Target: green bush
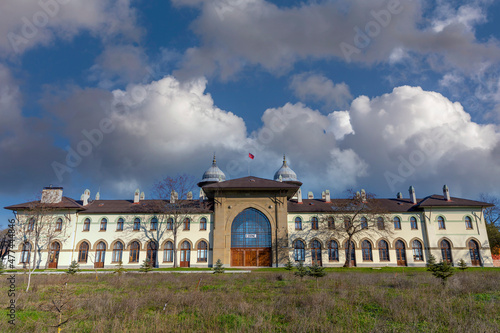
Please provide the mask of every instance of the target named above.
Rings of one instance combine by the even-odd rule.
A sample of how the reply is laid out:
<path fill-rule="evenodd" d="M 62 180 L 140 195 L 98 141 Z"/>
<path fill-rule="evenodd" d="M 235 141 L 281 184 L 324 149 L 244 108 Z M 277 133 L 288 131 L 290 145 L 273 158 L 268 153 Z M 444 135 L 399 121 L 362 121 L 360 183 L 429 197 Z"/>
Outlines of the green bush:
<path fill-rule="evenodd" d="M 80 271 L 79 265 L 76 260 L 73 260 L 68 268 L 69 269 L 65 272 L 68 274 L 74 275 Z"/>

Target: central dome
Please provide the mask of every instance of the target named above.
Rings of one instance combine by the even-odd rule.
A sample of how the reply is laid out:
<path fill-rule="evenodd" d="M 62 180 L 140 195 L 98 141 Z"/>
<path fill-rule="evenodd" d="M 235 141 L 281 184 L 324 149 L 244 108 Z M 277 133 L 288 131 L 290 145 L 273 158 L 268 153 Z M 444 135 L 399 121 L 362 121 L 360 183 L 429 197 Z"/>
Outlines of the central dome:
<path fill-rule="evenodd" d="M 298 182 L 297 176 L 295 172 L 287 165 L 286 157 L 284 155 L 283 160 L 283 164 L 279 170 L 275 173 L 274 178 L 275 181 L 292 182 Z"/>
<path fill-rule="evenodd" d="M 213 162 L 212 166 L 203 174 L 202 181 L 197 185 L 201 187 L 208 184 L 218 182 L 224 181 L 226 180 L 226 176 L 225 175 L 219 168 L 216 164 L 216 158 L 214 154 Z"/>

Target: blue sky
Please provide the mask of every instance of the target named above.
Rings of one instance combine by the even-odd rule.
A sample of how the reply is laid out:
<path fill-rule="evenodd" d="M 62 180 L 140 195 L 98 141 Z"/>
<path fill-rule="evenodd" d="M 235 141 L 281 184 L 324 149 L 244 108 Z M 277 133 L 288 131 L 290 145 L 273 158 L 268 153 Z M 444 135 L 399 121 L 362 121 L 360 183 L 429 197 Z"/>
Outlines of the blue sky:
<path fill-rule="evenodd" d="M 218 164 L 230 179 L 247 175 L 249 162 L 252 174 L 269 179 L 280 166 L 284 153 L 303 184 L 303 192 L 313 191 L 316 197 L 327 188 L 337 198 L 350 188 L 365 189 L 382 197 L 393 197 L 413 184 L 419 197 L 440 192 L 445 183 L 453 196 L 475 199 L 481 192 L 500 196 L 500 28 L 500 3 L 489 0 L 463 1 L 418 1 L 402 0 L 344 1 L 184 0 L 160 1 L 126 0 L 64 0 L 26 1 L 6 0 L 0 6 L 0 205 L 5 206 L 34 199 L 44 185 L 64 186 L 64 195 L 77 199 L 89 187 L 92 198 L 99 189 L 103 199 L 131 198 L 137 186 L 148 195 L 153 182 L 161 177 L 186 172 L 201 178 L 216 151 Z M 0 212 L 2 224 L 11 215 L 8 211 Z M 252 162 L 247 158 L 249 151 L 257 157 Z"/>

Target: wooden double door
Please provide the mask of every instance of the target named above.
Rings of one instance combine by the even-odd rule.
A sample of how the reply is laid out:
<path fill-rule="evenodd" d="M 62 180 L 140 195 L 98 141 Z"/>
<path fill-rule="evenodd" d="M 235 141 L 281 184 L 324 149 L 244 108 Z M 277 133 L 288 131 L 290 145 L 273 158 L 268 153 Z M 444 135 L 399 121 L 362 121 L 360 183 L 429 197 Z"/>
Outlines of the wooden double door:
<path fill-rule="evenodd" d="M 53 242 L 50 247 L 49 263 L 48 268 L 51 269 L 57 269 L 60 250 L 60 244 L 57 242 Z"/>
<path fill-rule="evenodd" d="M 272 262 L 271 261 L 271 248 L 231 248 L 231 266 L 242 266 L 265 267 L 270 267 Z"/>

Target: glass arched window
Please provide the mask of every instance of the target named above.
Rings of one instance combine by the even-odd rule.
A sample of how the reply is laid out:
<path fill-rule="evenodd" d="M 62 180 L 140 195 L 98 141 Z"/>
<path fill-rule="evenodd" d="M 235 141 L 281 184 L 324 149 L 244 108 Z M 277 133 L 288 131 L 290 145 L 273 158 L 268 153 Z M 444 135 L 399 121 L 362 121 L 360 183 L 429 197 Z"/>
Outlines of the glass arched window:
<path fill-rule="evenodd" d="M 90 219 L 88 218 L 87 217 L 84 221 L 83 231 L 89 231 L 90 229 Z"/>
<path fill-rule="evenodd" d="M 139 231 L 140 229 L 140 225 L 141 223 L 139 218 L 135 218 L 134 221 L 133 230 L 135 231 Z"/>
<path fill-rule="evenodd" d="M 181 245 L 181 249 L 180 258 L 181 267 L 189 267 L 191 250 L 191 246 L 189 242 L 188 241 L 184 241 Z"/>
<path fill-rule="evenodd" d="M 355 245 L 353 241 L 351 241 L 350 244 L 350 256 L 351 265 L 356 265 L 356 258 L 355 249 Z M 349 256 L 349 254 L 348 241 L 345 241 L 344 245 L 346 258 L 348 258 Z"/>
<path fill-rule="evenodd" d="M 438 216 L 438 225 L 439 229 L 446 229 L 445 226 L 445 221 L 443 217 L 442 216 Z"/>
<path fill-rule="evenodd" d="M 466 229 L 473 229 L 472 221 L 470 217 L 468 215 L 467 217 L 466 215 L 465 220 Z"/>
<path fill-rule="evenodd" d="M 136 241 L 132 242 L 130 245 L 130 247 L 129 262 L 133 263 L 135 262 L 139 262 L 140 244 Z"/>
<path fill-rule="evenodd" d="M 442 240 L 440 245 L 441 249 L 442 259 L 444 261 L 448 261 L 446 262 L 451 263 L 453 262 L 452 259 L 451 247 L 450 243 L 446 240 Z"/>
<path fill-rule="evenodd" d="M 89 250 L 89 244 L 86 242 L 82 242 L 79 247 L 78 262 L 83 263 L 87 263 L 88 256 Z"/>
<path fill-rule="evenodd" d="M 56 222 L 56 226 L 55 229 L 56 231 L 60 231 L 62 230 L 62 226 L 63 222 L 62 218 L 58 218 Z"/>
<path fill-rule="evenodd" d="M 365 217 L 361 217 L 360 221 L 361 225 L 361 229 L 367 229 L 368 227 L 368 223 L 366 218 Z"/>
<path fill-rule="evenodd" d="M 207 228 L 207 222 L 206 217 L 205 219 L 204 217 L 200 219 L 200 230 L 206 230 Z"/>
<path fill-rule="evenodd" d="M 420 241 L 416 240 L 414 240 L 412 244 L 413 252 L 413 257 L 414 261 L 422 261 L 424 260 L 423 253 L 423 249 L 422 244 Z"/>
<path fill-rule="evenodd" d="M 406 247 L 404 242 L 400 240 L 397 240 L 395 244 L 396 255 L 397 265 L 400 266 L 405 266 L 407 265 L 406 254 Z"/>
<path fill-rule="evenodd" d="M 117 222 L 117 231 L 123 231 L 124 224 L 124 220 L 123 218 L 119 218 Z"/>
<path fill-rule="evenodd" d="M 296 217 L 295 220 L 295 229 L 298 230 L 302 230 L 302 219 L 300 217 Z"/>
<path fill-rule="evenodd" d="M 384 219 L 382 217 L 378 217 L 377 220 L 377 224 L 378 230 L 384 230 L 385 228 Z"/>
<path fill-rule="evenodd" d="M 364 240 L 362 243 L 362 255 L 363 261 L 371 261 L 373 260 L 372 253 L 372 248 L 371 244 L 368 240 Z"/>
<path fill-rule="evenodd" d="M 183 222 L 183 226 L 184 226 L 183 230 L 190 230 L 190 220 L 189 218 L 185 218 Z"/>
<path fill-rule="evenodd" d="M 304 261 L 305 259 L 305 247 L 303 242 L 299 240 L 296 240 L 294 243 L 294 255 L 295 261 Z"/>
<path fill-rule="evenodd" d="M 204 241 L 202 241 L 198 243 L 197 254 L 197 261 L 200 262 L 207 262 L 207 257 L 208 247 L 206 242 Z"/>
<path fill-rule="evenodd" d="M 94 265 L 95 268 L 103 268 L 105 259 L 106 245 L 102 240 L 101 242 L 99 242 L 96 249 Z"/>
<path fill-rule="evenodd" d="M 158 219 L 155 217 L 151 219 L 150 226 L 150 230 L 152 231 L 156 231 L 158 226 Z"/>
<path fill-rule="evenodd" d="M 316 217 L 312 217 L 311 222 L 311 227 L 313 230 L 317 230 L 319 229 L 318 222 L 318 218 Z"/>
<path fill-rule="evenodd" d="M 174 252 L 173 244 L 171 241 L 167 241 L 164 245 L 164 262 L 173 262 Z"/>
<path fill-rule="evenodd" d="M 352 226 L 351 219 L 347 217 L 345 217 L 344 220 L 344 227 L 346 230 L 350 228 Z"/>
<path fill-rule="evenodd" d="M 389 252 L 389 248 L 388 244 L 385 240 L 381 240 L 378 245 L 379 249 L 379 250 L 380 261 L 390 261 Z"/>
<path fill-rule="evenodd" d="M 21 263 L 25 264 L 29 264 L 30 263 L 31 245 L 29 242 L 25 242 L 23 245 L 21 255 Z"/>
<path fill-rule="evenodd" d="M 313 240 L 313 241 L 311 244 L 311 257 L 313 266 L 315 264 L 316 264 L 320 266 L 322 265 L 322 252 L 321 243 L 317 240 Z"/>
<path fill-rule="evenodd" d="M 263 213 L 253 208 L 247 208 L 238 214 L 233 221 L 231 228 L 231 248 L 271 248 L 272 243 L 271 234 L 271 226 L 269 221 Z"/>
<path fill-rule="evenodd" d="M 480 266 L 481 264 L 480 254 L 479 251 L 479 247 L 478 243 L 474 240 L 470 240 L 468 245 L 469 247 L 469 251 L 471 259 L 471 262 L 472 266 Z"/>
<path fill-rule="evenodd" d="M 158 245 L 156 241 L 150 241 L 147 245 L 147 259 L 148 259 L 151 266 L 153 267 L 157 267 L 157 259 Z"/>
<path fill-rule="evenodd" d="M 31 218 L 28 223 L 28 231 L 30 232 L 34 230 L 35 224 L 35 219 L 33 218 Z"/>
<path fill-rule="evenodd" d="M 338 243 L 334 240 L 331 240 L 328 244 L 329 261 L 339 261 Z"/>
<path fill-rule="evenodd" d="M 414 230 L 418 229 L 418 226 L 417 221 L 415 217 L 411 217 L 410 220 L 411 225 L 411 229 Z"/>
<path fill-rule="evenodd" d="M 401 221 L 399 217 L 394 217 L 393 221 L 394 225 L 394 229 L 401 229 Z"/>
<path fill-rule="evenodd" d="M 123 245 L 124 244 L 120 242 L 116 242 L 113 247 L 112 261 L 117 263 L 121 261 L 122 261 Z"/>
<path fill-rule="evenodd" d="M 107 227 L 107 220 L 108 219 L 105 218 L 101 219 L 100 227 L 100 231 L 106 231 Z"/>
<path fill-rule="evenodd" d="M 167 230 L 173 230 L 173 225 L 174 223 L 172 218 L 168 218 L 167 221 Z"/>
<path fill-rule="evenodd" d="M 331 229 L 335 229 L 335 223 L 334 218 L 330 216 L 330 218 L 329 216 L 327 220 L 328 222 L 328 228 Z"/>

